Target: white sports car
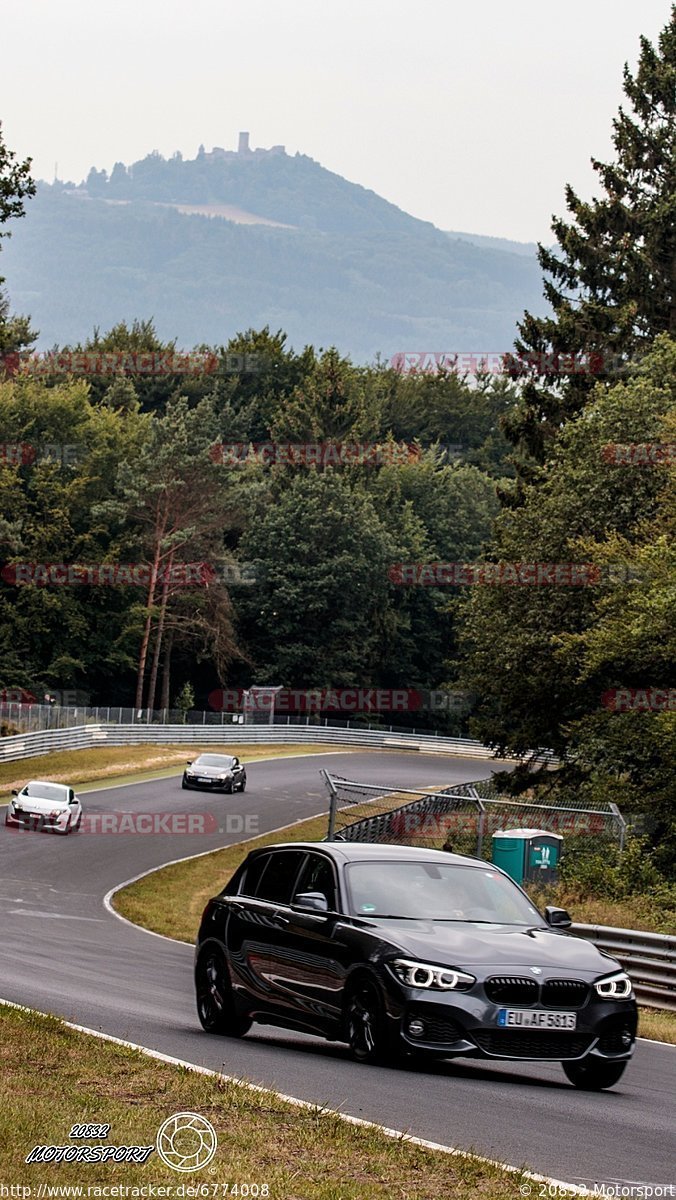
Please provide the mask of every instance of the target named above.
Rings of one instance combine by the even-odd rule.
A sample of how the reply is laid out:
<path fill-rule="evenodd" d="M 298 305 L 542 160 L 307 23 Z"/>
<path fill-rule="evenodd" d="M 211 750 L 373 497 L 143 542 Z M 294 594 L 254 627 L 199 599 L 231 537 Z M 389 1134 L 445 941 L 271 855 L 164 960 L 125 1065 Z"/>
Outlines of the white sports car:
<path fill-rule="evenodd" d="M 71 788 L 63 784 L 35 780 L 28 782 L 20 791 L 12 790 L 12 797 L 6 812 L 5 824 L 11 827 L 28 829 L 45 830 L 64 835 L 79 829 L 82 817 L 82 807 L 79 799 Z"/>

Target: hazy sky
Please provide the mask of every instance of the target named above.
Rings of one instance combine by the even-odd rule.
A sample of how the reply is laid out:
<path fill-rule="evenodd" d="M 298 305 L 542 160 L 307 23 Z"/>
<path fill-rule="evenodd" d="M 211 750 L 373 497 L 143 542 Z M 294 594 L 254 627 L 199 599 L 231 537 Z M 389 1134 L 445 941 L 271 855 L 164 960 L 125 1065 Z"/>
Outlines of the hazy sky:
<path fill-rule="evenodd" d="M 620 101 L 623 62 L 635 65 L 641 32 L 653 41 L 670 16 L 669 0 L 470 0 L 248 0 L 240 4 L 218 0 L 21 0 L 4 8 L 0 111 L 6 142 L 21 155 L 32 155 L 37 176 L 52 179 L 56 161 L 60 178 L 80 180 L 92 164 L 109 169 L 117 159 L 129 163 L 154 149 L 193 158 L 200 143 L 235 148 L 238 130 L 250 130 L 253 147 L 284 143 L 288 152 L 305 152 L 328 168 L 374 190 L 411 213 L 446 228 L 531 240 L 547 239 L 551 213 L 562 211 L 564 182 L 589 195 L 594 183 L 589 158 L 609 155 L 611 122 Z"/>

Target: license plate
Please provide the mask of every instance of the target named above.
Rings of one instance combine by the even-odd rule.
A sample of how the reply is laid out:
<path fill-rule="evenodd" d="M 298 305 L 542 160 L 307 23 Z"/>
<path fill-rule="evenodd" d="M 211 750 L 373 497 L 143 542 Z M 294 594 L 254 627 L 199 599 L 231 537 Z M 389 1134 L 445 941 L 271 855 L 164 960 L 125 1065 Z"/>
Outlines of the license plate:
<path fill-rule="evenodd" d="M 573 1012 L 540 1011 L 526 1010 L 500 1009 L 497 1018 L 497 1024 L 502 1027 L 538 1029 L 548 1030 L 555 1029 L 576 1029 L 577 1014 Z"/>
<path fill-rule="evenodd" d="M 198 777 L 197 782 L 205 783 L 209 783 L 213 781 L 208 777 Z"/>

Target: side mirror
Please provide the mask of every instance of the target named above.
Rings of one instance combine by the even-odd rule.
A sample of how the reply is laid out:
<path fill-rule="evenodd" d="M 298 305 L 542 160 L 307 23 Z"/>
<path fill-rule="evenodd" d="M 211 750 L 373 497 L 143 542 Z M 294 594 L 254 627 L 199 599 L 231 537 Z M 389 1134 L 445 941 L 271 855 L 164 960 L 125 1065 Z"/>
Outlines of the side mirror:
<path fill-rule="evenodd" d="M 11 793 L 13 796 L 18 796 L 19 793 L 17 789 L 13 789 L 12 788 Z"/>
<path fill-rule="evenodd" d="M 240 762 L 238 758 L 234 758 L 233 761 L 233 765 L 234 767 L 238 767 L 240 766 Z"/>
<path fill-rule="evenodd" d="M 308 892 L 306 893 L 299 893 L 293 898 L 292 909 L 297 912 L 320 913 L 328 913 L 329 909 L 327 898 L 323 893 L 317 892 Z"/>
<path fill-rule="evenodd" d="M 553 928 L 570 928 L 572 924 L 572 920 L 568 912 L 564 909 L 547 905 L 545 909 L 545 919 L 548 925 Z"/>
<path fill-rule="evenodd" d="M 186 760 L 186 765 L 192 765 L 192 760 Z"/>

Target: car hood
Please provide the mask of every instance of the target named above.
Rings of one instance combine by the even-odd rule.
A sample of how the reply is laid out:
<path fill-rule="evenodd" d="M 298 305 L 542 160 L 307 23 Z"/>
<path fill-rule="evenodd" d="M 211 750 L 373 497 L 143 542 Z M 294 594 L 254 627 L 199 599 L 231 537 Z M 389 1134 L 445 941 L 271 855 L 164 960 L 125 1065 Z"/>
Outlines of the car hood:
<path fill-rule="evenodd" d="M 568 969 L 599 974 L 612 971 L 612 960 L 605 956 L 589 941 L 545 928 L 458 922 L 426 921 L 400 921 L 394 919 L 377 921 L 378 930 L 387 941 L 398 944 L 404 953 L 412 958 L 460 967 L 487 966 L 506 972 L 518 967 L 538 966 L 542 968 Z"/>
<path fill-rule="evenodd" d="M 32 814 L 47 815 L 53 812 L 67 812 L 70 806 L 68 802 L 53 800 L 47 800 L 26 796 L 19 796 L 14 798 L 16 804 L 20 810 Z"/>

